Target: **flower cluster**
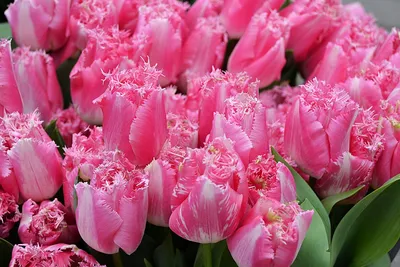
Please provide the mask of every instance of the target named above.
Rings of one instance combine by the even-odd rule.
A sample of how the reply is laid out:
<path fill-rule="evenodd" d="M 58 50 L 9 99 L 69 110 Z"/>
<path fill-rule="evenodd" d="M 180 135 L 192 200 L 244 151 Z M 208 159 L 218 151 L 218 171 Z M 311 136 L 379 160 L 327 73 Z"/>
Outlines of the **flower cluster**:
<path fill-rule="evenodd" d="M 16 0 L 5 12 L 15 41 L 20 47 L 12 51 L 10 40 L 0 40 L 0 237 L 5 239 L 18 221 L 18 236 L 23 244 L 13 246 L 11 266 L 34 266 L 51 262 L 57 266 L 101 266 L 93 257 L 75 246 L 81 239 L 94 250 L 107 254 L 115 254 L 121 250 L 130 255 L 138 249 L 145 233 L 146 223 L 168 228 L 183 239 L 202 244 L 216 243 L 225 240 L 235 262 L 240 266 L 289 266 L 294 262 L 313 219 L 314 210 L 303 210 L 296 198 L 296 182 L 287 164 L 276 162 L 271 152 L 271 146 L 310 184 L 321 199 L 358 188 L 362 189 L 341 203 L 358 203 L 371 188 L 376 189 L 400 172 L 400 36 L 396 28 L 389 33 L 377 26 L 373 17 L 358 4 L 342 5 L 340 0 L 297 0 L 287 6 L 283 0 L 198 0 L 192 5 L 176 0 Z M 64 110 L 63 94 L 56 74 L 56 68 L 71 56 L 77 60 L 69 75 L 71 102 Z M 44 129 L 52 120 L 56 126 L 56 139 Z M 295 86 L 296 78 L 292 77 L 293 68 L 305 80 L 304 84 Z M 59 139 L 63 139 L 65 147 L 57 147 Z"/>

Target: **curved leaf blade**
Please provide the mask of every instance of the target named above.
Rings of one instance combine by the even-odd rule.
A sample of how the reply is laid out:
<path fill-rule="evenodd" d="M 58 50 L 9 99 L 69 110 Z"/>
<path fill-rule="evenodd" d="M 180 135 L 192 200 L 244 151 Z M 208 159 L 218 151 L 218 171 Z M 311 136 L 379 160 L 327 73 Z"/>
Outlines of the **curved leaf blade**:
<path fill-rule="evenodd" d="M 332 196 L 326 198 L 321 201 L 326 210 L 328 214 L 330 213 L 335 204 L 354 195 L 358 192 L 363 188 L 364 188 L 364 185 L 358 187 L 348 191 Z"/>
<path fill-rule="evenodd" d="M 6 240 L 2 238 L 0 238 L 0 266 L 8 266 L 11 260 L 12 256 L 13 245 Z"/>

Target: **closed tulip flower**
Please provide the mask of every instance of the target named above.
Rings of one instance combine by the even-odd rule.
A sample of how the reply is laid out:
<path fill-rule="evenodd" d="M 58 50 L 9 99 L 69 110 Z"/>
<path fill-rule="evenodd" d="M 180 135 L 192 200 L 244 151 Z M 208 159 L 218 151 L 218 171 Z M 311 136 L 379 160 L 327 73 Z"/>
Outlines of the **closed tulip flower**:
<path fill-rule="evenodd" d="M 2 118 L 0 124 L 0 135 L 3 141 L 2 147 L 5 149 L 9 162 L 7 170 L 3 175 L 0 183 L 5 190 L 13 194 L 17 199 L 20 196 L 25 200 L 30 198 L 35 201 L 41 201 L 53 197 L 61 186 L 64 175 L 61 164 L 62 160 L 55 143 L 51 140 L 44 130 L 38 118 L 38 113 L 26 114 L 22 115 L 18 113 L 11 113 Z"/>
<path fill-rule="evenodd" d="M 229 250 L 238 266 L 245 267 L 260 267 L 265 266 L 286 267 L 291 265 L 295 259 L 299 251 L 308 229 L 312 221 L 313 211 L 303 211 L 299 205 L 295 202 L 283 204 L 276 200 L 268 198 L 260 198 L 256 204 L 246 216 L 245 220 L 232 236 L 230 236 L 227 240 Z"/>
<path fill-rule="evenodd" d="M 23 243 L 30 244 L 50 245 L 58 243 L 69 243 L 69 244 L 78 242 L 80 239 L 73 215 L 68 213 L 65 207 L 56 199 L 52 201 L 46 200 L 40 203 L 40 205 L 29 199 L 22 205 L 22 215 L 21 222 L 18 229 L 18 234 L 20 239 Z"/>
<path fill-rule="evenodd" d="M 190 150 L 180 169 L 178 182 L 174 189 L 171 202 L 173 211 L 169 221 L 169 225 L 172 231 L 184 238 L 191 241 L 201 243 L 215 243 L 227 238 L 236 230 L 247 206 L 247 186 L 244 171 L 244 167 L 235 151 L 231 140 L 226 138 L 216 138 L 203 149 Z"/>
<path fill-rule="evenodd" d="M 10 25 L 14 39 L 19 46 L 29 46 L 33 49 L 56 50 L 62 47 L 66 42 L 70 34 L 69 27 L 70 12 L 71 0 L 46 0 L 42 1 L 26 0 L 17 0 L 10 5 L 5 14 Z"/>
<path fill-rule="evenodd" d="M 9 235 L 10 230 L 14 227 L 15 223 L 17 223 L 21 218 L 21 214 L 18 207 L 17 201 L 14 196 L 2 190 L 0 190 L 0 238 L 7 238 Z"/>
<path fill-rule="evenodd" d="M 133 253 L 137 248 L 141 242 L 146 224 L 147 213 L 148 209 L 148 177 L 142 171 L 138 170 L 125 158 L 121 152 L 108 152 L 103 155 L 104 161 L 94 170 L 93 175 L 90 179 L 90 183 L 86 182 L 79 182 L 75 187 L 78 201 L 75 213 L 78 230 L 83 240 L 91 247 L 100 252 L 108 254 L 113 254 L 118 252 L 120 248 L 127 254 Z"/>
<path fill-rule="evenodd" d="M 275 10 L 270 13 L 263 13 L 254 15 L 243 35 L 234 49 L 229 59 L 228 66 L 228 71 L 235 73 L 245 71 L 252 77 L 260 80 L 260 87 L 264 87 L 270 84 L 274 81 L 280 79 L 281 72 L 286 62 L 285 55 L 285 49 L 289 36 L 290 26 L 287 19 L 280 16 Z"/>
<path fill-rule="evenodd" d="M 23 113 L 29 113 L 38 110 L 42 119 L 45 123 L 49 122 L 58 109 L 62 109 L 63 105 L 63 100 L 61 88 L 57 79 L 56 69 L 53 62 L 53 59 L 42 51 L 29 51 L 29 48 L 25 47 L 15 49 L 13 56 L 15 75 L 23 106 Z"/>
<path fill-rule="evenodd" d="M 263 10 L 278 10 L 283 4 L 285 0 L 256 0 L 252 1 L 240 0 L 225 0 L 221 14 L 222 19 L 226 27 L 231 38 L 238 38 L 242 36 L 251 20 L 254 14 L 263 6 Z"/>

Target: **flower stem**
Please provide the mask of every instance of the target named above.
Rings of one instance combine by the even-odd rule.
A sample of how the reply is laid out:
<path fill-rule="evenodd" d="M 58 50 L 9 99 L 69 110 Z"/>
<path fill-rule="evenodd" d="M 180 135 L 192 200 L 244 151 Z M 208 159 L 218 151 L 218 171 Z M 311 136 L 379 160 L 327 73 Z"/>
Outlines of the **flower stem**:
<path fill-rule="evenodd" d="M 113 259 L 114 267 L 122 267 L 124 266 L 122 261 L 121 256 L 119 252 L 116 253 L 112 255 Z"/>
<path fill-rule="evenodd" d="M 212 244 L 201 244 L 203 255 L 203 266 L 206 267 L 212 267 Z"/>

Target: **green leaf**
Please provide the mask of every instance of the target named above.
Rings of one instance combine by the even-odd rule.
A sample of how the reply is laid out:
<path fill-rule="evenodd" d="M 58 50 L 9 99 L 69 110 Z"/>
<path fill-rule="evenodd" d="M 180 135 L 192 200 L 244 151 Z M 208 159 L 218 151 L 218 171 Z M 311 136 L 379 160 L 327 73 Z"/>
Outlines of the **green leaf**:
<path fill-rule="evenodd" d="M 378 260 L 386 254 L 396 244 L 400 237 L 400 174 L 390 180 L 384 185 L 367 196 L 356 204 L 343 218 L 337 227 L 332 239 L 331 256 L 331 266 L 356 266 L 358 267 L 367 266 Z"/>
<path fill-rule="evenodd" d="M 58 146 L 58 150 L 62 156 L 63 158 L 64 156 L 64 151 L 65 143 L 56 125 L 56 120 L 52 120 L 46 127 L 45 130 L 46 132 L 49 136 L 56 144 Z"/>
<path fill-rule="evenodd" d="M 317 212 L 314 212 L 312 222 L 308 230 L 305 238 L 296 259 L 292 265 L 292 267 L 329 267 L 330 253 L 325 249 L 330 246 L 328 244 L 328 239 L 326 235 L 324 224 L 321 218 Z M 301 206 L 303 210 L 313 210 L 313 206 L 308 199 L 305 199 Z"/>
<path fill-rule="evenodd" d="M 68 108 L 72 101 L 71 99 L 70 86 L 70 80 L 69 76 L 71 72 L 77 61 L 78 60 L 74 58 L 70 58 L 62 63 L 57 69 L 56 71 L 58 80 L 62 90 L 64 103 L 64 108 Z"/>
<path fill-rule="evenodd" d="M 174 262 L 175 256 L 174 248 L 172 240 L 172 236 L 169 234 L 161 245 L 157 247 L 155 251 L 154 252 L 153 259 L 156 267 L 170 267 L 174 266 Z"/>
<path fill-rule="evenodd" d="M 0 238 L 0 266 L 8 266 L 11 260 L 12 254 L 13 245 L 6 240 L 2 238 Z"/>
<path fill-rule="evenodd" d="M 145 267 L 153 267 L 151 263 L 145 258 L 144 261 Z"/>
<path fill-rule="evenodd" d="M 214 244 L 200 244 L 199 246 L 197 255 L 195 260 L 194 267 L 213 267 L 212 251 L 213 245 Z"/>
<path fill-rule="evenodd" d="M 11 28 L 10 28 L 8 23 L 0 23 L 0 38 L 11 38 L 12 36 Z"/>
<path fill-rule="evenodd" d="M 330 245 L 331 241 L 331 227 L 329 218 L 328 214 L 325 209 L 321 202 L 317 196 L 311 188 L 304 180 L 279 154 L 274 148 L 271 148 L 272 154 L 274 155 L 276 162 L 282 162 L 286 166 L 287 166 L 290 171 L 294 177 L 296 185 L 297 200 L 301 203 L 308 199 L 316 213 L 317 213 L 323 222 L 328 240 L 328 244 Z M 329 247 L 324 248 L 328 251 Z"/>
<path fill-rule="evenodd" d="M 285 0 L 285 1 L 280 9 L 281 10 L 287 7 L 288 6 L 292 3 L 292 0 Z"/>
<path fill-rule="evenodd" d="M 370 267 L 389 267 L 391 266 L 391 262 L 390 258 L 388 254 L 386 254 L 378 260 L 373 263 L 367 266 Z"/>
<path fill-rule="evenodd" d="M 364 185 L 363 185 L 356 188 L 339 194 L 332 196 L 326 198 L 321 201 L 325 208 L 328 214 L 330 213 L 334 205 L 341 201 L 350 197 L 354 195 L 358 192 L 363 188 L 364 188 Z"/>

